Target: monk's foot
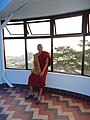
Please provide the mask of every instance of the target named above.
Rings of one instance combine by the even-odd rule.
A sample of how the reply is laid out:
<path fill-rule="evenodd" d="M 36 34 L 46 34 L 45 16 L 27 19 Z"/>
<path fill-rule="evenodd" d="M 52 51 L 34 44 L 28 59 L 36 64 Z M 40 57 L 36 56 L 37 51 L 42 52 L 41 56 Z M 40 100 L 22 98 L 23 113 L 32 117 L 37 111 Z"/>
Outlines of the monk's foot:
<path fill-rule="evenodd" d="M 24 100 L 31 99 L 35 96 L 32 94 L 28 94 L 25 98 L 26 99 Z"/>
<path fill-rule="evenodd" d="M 41 99 L 39 97 L 36 101 L 36 105 L 39 105 L 41 103 Z"/>
<path fill-rule="evenodd" d="M 36 100 L 38 100 L 38 95 L 34 95 L 33 99 Z"/>

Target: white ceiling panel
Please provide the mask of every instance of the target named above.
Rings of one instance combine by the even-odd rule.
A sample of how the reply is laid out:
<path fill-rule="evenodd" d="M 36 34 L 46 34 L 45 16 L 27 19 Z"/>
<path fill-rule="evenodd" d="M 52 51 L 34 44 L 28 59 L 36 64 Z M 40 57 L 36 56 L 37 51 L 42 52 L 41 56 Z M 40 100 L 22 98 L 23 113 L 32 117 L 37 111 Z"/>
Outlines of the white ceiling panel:
<path fill-rule="evenodd" d="M 4 19 L 8 17 L 8 16 L 16 11 L 22 7 L 24 7 L 22 6 L 26 4 L 30 1 L 32 0 L 12 0 L 0 13 L 0 19 Z"/>
<path fill-rule="evenodd" d="M 90 9 L 90 0 L 12 0 L 0 13 L 0 20 L 7 18 L 10 14 L 14 13 L 14 15 L 12 19 L 20 19 L 27 18 L 38 17 L 45 16 L 56 15 L 60 14 L 73 12 L 78 11 Z"/>

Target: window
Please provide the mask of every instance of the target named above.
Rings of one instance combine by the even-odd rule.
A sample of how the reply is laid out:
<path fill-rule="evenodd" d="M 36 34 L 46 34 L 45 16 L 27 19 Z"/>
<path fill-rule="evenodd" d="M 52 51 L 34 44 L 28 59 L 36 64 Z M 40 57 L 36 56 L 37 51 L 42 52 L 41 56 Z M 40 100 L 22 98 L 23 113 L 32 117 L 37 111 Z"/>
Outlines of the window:
<path fill-rule="evenodd" d="M 82 37 L 68 37 L 66 38 L 54 38 L 53 43 L 54 47 L 53 45 L 53 53 L 54 51 L 53 56 L 53 71 L 63 72 L 66 73 L 77 74 L 81 74 L 82 58 L 82 46 L 80 46 L 80 45 L 82 41 Z"/>
<path fill-rule="evenodd" d="M 64 18 L 55 20 L 56 28 L 56 32 L 57 36 L 59 34 L 66 34 L 77 33 L 81 33 L 82 29 L 82 16 L 80 16 L 76 17 Z M 78 28 L 78 29 L 77 30 L 77 28 Z"/>
<path fill-rule="evenodd" d="M 59 15 L 48 17 L 43 19 L 41 18 L 29 20 L 29 19 L 18 21 L 13 20 L 13 21 L 8 22 L 8 23 L 4 28 L 3 36 L 4 35 L 3 39 L 4 39 L 5 59 L 5 67 L 11 69 L 9 68 L 16 69 L 33 69 L 33 55 L 38 52 L 37 50 L 37 46 L 40 42 L 43 46 L 44 51 L 48 51 L 49 52 L 53 62 L 52 63 L 48 70 L 54 72 L 59 72 L 71 74 L 82 75 L 90 76 L 90 48 L 89 50 L 90 44 L 90 11 L 89 13 L 84 11 L 85 12 L 74 13 L 63 15 Z M 83 40 L 85 40 L 85 45 L 83 44 L 84 42 Z"/>
<path fill-rule="evenodd" d="M 50 35 L 50 22 L 49 21 L 45 21 L 41 22 L 43 21 L 39 21 L 35 22 L 37 21 L 32 22 L 28 21 L 27 24 L 27 35 L 30 36 L 45 36 Z"/>
<path fill-rule="evenodd" d="M 43 50 L 46 51 L 48 51 L 51 55 L 51 39 L 47 38 L 42 38 L 44 39 L 27 39 L 27 46 L 28 60 L 28 68 L 31 69 L 33 68 L 33 55 L 38 52 L 37 50 L 37 46 L 39 43 L 43 45 Z M 50 71 L 50 68 L 49 69 Z"/>
<path fill-rule="evenodd" d="M 84 67 L 84 74 L 90 76 L 90 36 L 86 36 L 85 43 L 85 54 Z"/>
<path fill-rule="evenodd" d="M 4 40 L 5 46 L 5 54 L 6 64 L 6 68 L 10 68 L 25 69 L 26 68 L 25 63 L 25 49 L 24 40 L 22 39 L 18 39 L 20 40 L 16 39 L 12 40 L 8 39 L 9 40 Z"/>
<path fill-rule="evenodd" d="M 10 23 L 8 24 L 4 27 L 4 37 L 13 37 L 24 36 L 24 28 L 23 23 L 11 23 L 13 24 Z"/>

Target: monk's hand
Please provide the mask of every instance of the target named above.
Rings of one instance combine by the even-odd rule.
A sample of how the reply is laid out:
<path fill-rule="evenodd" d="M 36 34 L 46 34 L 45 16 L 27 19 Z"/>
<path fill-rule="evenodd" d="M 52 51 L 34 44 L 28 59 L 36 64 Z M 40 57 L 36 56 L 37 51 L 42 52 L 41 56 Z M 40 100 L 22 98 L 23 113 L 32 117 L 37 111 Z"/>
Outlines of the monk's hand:
<path fill-rule="evenodd" d="M 40 75 L 40 77 L 42 77 L 44 73 L 45 72 L 41 72 Z"/>

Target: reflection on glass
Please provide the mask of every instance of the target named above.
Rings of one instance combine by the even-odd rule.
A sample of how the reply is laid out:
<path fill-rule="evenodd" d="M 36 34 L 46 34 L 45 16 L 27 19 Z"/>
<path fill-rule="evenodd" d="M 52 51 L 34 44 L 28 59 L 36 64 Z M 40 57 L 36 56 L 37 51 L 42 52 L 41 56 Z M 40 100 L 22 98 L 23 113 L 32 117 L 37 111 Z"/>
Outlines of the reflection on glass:
<path fill-rule="evenodd" d="M 84 75 L 89 75 L 90 77 L 90 36 L 87 36 L 85 39 L 85 54 L 84 67 Z"/>
<path fill-rule="evenodd" d="M 55 20 L 56 26 L 56 34 L 64 34 L 77 33 L 81 33 L 82 27 L 82 16 L 77 16 L 79 17 L 74 17 L 59 19 Z M 78 28 L 78 29 L 77 30 L 77 28 Z"/>
<path fill-rule="evenodd" d="M 25 69 L 25 53 L 24 40 L 7 40 L 3 41 L 5 42 L 5 52 L 6 64 L 6 68 L 14 68 L 21 69 Z"/>
<path fill-rule="evenodd" d="M 51 55 L 51 39 L 46 38 L 48 39 L 43 38 L 45 39 L 27 39 L 27 46 L 28 60 L 28 68 L 31 69 L 33 68 L 33 55 L 38 52 L 37 47 L 38 44 L 42 44 L 43 48 L 43 50 L 49 52 Z M 50 71 L 50 68 L 49 69 Z"/>
<path fill-rule="evenodd" d="M 81 58 L 82 50 L 82 44 L 81 46 L 82 42 L 82 37 L 68 37 L 66 38 L 55 38 L 53 41 L 53 46 L 54 44 L 53 49 L 53 53 L 54 51 L 53 56 L 53 70 L 55 71 L 68 73 L 75 74 L 79 74 L 81 73 L 81 69 L 82 61 L 81 62 L 82 56 Z"/>

